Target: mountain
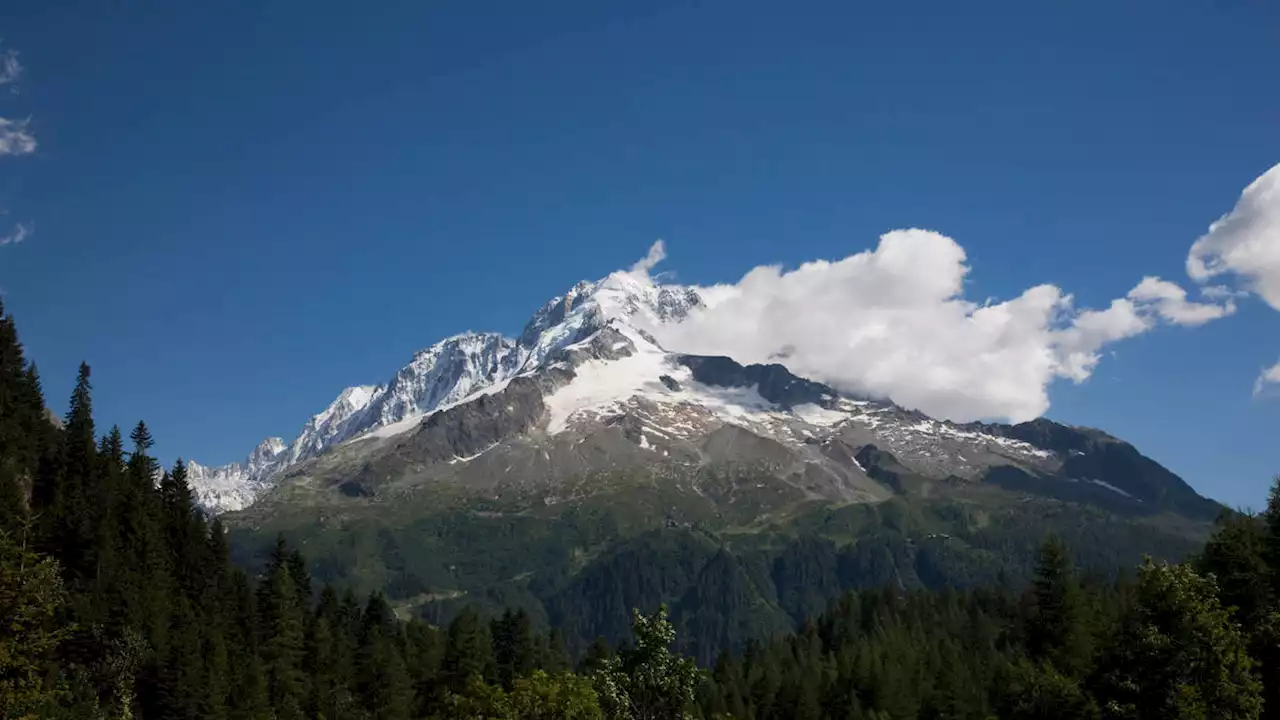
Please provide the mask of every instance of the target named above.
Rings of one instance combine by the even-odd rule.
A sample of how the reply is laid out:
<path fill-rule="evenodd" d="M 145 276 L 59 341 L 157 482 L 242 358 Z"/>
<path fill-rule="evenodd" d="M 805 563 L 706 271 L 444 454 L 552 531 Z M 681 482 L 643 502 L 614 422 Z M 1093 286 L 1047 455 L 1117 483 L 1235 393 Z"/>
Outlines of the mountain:
<path fill-rule="evenodd" d="M 1131 446 L 1100 431 L 1065 426 L 1043 419 L 1015 425 L 942 422 L 883 400 L 843 394 L 825 385 L 796 377 L 780 364 L 742 366 L 730 358 L 685 356 L 665 351 L 649 331 L 683 319 L 702 302 L 693 288 L 657 285 L 642 273 L 618 272 L 598 282 L 582 282 L 540 308 L 516 340 L 493 333 L 467 333 L 446 339 L 420 352 L 385 385 L 348 387 L 289 443 L 268 438 L 241 463 L 215 468 L 190 463 L 191 482 L 199 503 L 215 512 L 243 509 L 290 474 L 341 475 L 349 492 L 372 493 L 383 480 L 412 485 L 412 477 L 451 477 L 464 489 L 504 483 L 504 462 L 526 479 L 539 476 L 545 484 L 603 466 L 687 468 L 751 458 L 783 468 L 788 492 L 799 497 L 877 501 L 903 489 L 876 464 L 865 468 L 857 455 L 873 451 L 877 463 L 887 457 L 934 481 L 993 481 L 1024 486 L 1040 482 L 1047 493 L 1102 498 L 1109 503 L 1211 518 L 1218 507 Z"/>
<path fill-rule="evenodd" d="M 596 283 L 580 283 L 539 310 L 516 339 L 483 333 L 452 337 L 421 352 L 386 385 L 348 388 L 289 444 L 269 439 L 242 464 L 193 472 L 193 485 L 205 506 L 223 510 L 239 560 L 252 564 L 280 533 L 304 549 L 317 579 L 388 593 L 400 611 L 438 621 L 465 603 L 525 607 L 539 622 L 564 628 L 571 644 L 626 631 L 630 609 L 667 601 L 694 648 L 716 648 L 780 630 L 822 609 L 844 589 L 890 583 L 906 588 L 987 585 L 1027 578 L 1045 532 L 1062 534 L 1087 569 L 1111 574 L 1149 554 L 1176 560 L 1195 550 L 1221 508 L 1134 447 L 1105 433 L 1041 419 L 1016 425 L 950 422 L 794 375 L 783 364 L 745 365 L 728 358 L 672 353 L 658 341 L 664 323 L 679 322 L 702 304 L 694 289 L 656 285 L 642 274 L 616 273 Z"/>
<path fill-rule="evenodd" d="M 601 329 L 610 319 L 624 318 L 651 325 L 680 319 L 702 301 L 692 288 L 657 286 L 645 278 L 629 273 L 616 273 L 598 282 L 581 282 L 561 296 L 552 299 L 532 317 L 517 340 L 494 333 L 467 333 L 450 337 L 420 352 L 385 385 L 348 387 L 330 405 L 310 419 L 296 437 L 286 445 L 281 438 L 267 438 L 242 462 L 216 467 L 189 462 L 189 476 L 198 503 L 215 513 L 244 509 L 272 484 L 272 477 L 343 442 L 375 435 L 383 437 L 411 429 L 422 416 L 465 402 L 545 365 L 549 356 Z"/>

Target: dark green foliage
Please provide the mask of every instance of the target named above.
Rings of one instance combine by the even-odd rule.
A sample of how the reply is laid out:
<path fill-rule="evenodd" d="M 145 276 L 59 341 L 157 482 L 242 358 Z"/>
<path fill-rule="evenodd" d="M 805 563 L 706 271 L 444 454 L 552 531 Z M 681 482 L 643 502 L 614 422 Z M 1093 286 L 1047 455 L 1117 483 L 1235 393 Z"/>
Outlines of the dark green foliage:
<path fill-rule="evenodd" d="M 1214 580 L 1200 576 L 1191 567 L 1147 563 L 1140 569 L 1135 602 L 1124 614 L 1120 631 L 1103 663 L 1100 698 L 1107 716 L 1140 719 L 1172 718 L 1233 720 L 1258 717 L 1261 707 L 1260 686 L 1253 672 L 1253 662 L 1247 653 L 1245 637 L 1218 600 Z"/>
<path fill-rule="evenodd" d="M 472 677 L 488 680 L 493 679 L 495 668 L 493 647 L 488 628 L 475 607 L 468 606 L 449 624 L 443 667 L 446 680 L 452 690 L 461 691 Z"/>
<path fill-rule="evenodd" d="M 1027 648 L 1032 659 L 1049 664 L 1070 675 L 1077 676 L 1090 666 L 1092 659 L 1092 646 L 1089 621 L 1084 594 L 1076 577 L 1073 562 L 1066 547 L 1058 537 L 1052 535 L 1043 546 L 1031 592 L 1033 608 L 1027 623 Z"/>

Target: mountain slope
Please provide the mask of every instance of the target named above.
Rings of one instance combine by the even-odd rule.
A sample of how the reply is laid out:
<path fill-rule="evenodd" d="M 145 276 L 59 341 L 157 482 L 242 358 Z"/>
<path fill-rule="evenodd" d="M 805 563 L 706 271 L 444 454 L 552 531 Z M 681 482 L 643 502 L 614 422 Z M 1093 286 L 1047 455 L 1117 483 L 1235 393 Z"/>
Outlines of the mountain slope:
<path fill-rule="evenodd" d="M 1087 567 L 1106 573 L 1137 561 L 1142 554 L 1181 558 L 1204 536 L 1219 507 L 1130 445 L 1099 431 L 1041 420 L 1015 425 L 943 422 L 884 400 L 850 394 L 793 374 L 782 364 L 744 365 L 729 358 L 669 353 L 646 329 L 678 320 L 697 305 L 697 294 L 621 273 L 597 283 L 583 283 L 540 309 L 517 340 L 478 335 L 458 336 L 423 352 L 387 386 L 349 390 L 290 444 L 270 443 L 241 465 L 243 502 L 225 518 L 245 562 L 280 532 L 305 550 L 317 579 L 387 591 L 404 612 L 439 620 L 464 603 L 519 605 L 583 641 L 627 627 L 626 609 L 664 600 L 695 633 L 694 648 L 718 647 L 785 626 L 795 618 L 818 611 L 842 589 L 888 583 L 906 587 L 981 584 L 1025 578 L 1046 530 L 1068 537 Z M 214 495 L 207 470 L 199 485 L 203 499 Z M 704 580 L 723 590 L 698 589 Z"/>
<path fill-rule="evenodd" d="M 629 468 L 671 476 L 695 475 L 699 468 L 745 463 L 769 468 L 781 497 L 872 502 L 950 482 L 990 482 L 1014 489 L 1094 502 L 1133 512 L 1175 512 L 1195 519 L 1213 518 L 1219 507 L 1128 444 L 1099 431 L 1040 420 L 1018 425 L 946 423 L 874 398 L 852 396 L 794 375 L 781 364 L 742 366 L 730 358 L 679 355 L 663 349 L 645 329 L 682 320 L 701 300 L 692 289 L 656 285 L 646 276 L 620 271 L 596 283 L 580 283 L 536 312 L 518 339 L 473 333 L 451 337 L 420 352 L 385 385 L 348 387 L 287 445 L 276 437 L 263 442 L 244 462 L 216 469 L 191 464 L 192 485 L 200 502 L 215 512 L 243 509 L 283 481 L 298 490 L 302 477 L 313 494 L 335 486 L 345 495 L 362 497 L 445 483 L 452 493 L 474 494 L 482 489 L 557 495 L 564 486 L 595 473 Z M 876 467 L 867 468 L 859 454 L 878 459 Z M 898 470 L 880 466 L 890 458 Z"/>

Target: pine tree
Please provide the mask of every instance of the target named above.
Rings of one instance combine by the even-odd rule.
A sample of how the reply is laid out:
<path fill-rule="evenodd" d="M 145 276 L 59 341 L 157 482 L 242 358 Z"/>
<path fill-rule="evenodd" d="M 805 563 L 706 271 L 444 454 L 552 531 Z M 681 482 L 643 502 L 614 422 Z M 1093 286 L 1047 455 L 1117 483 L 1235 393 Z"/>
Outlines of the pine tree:
<path fill-rule="evenodd" d="M 93 418 L 89 365 L 82 363 L 65 420 L 61 486 L 52 509 L 54 530 L 52 551 L 61 559 L 71 590 L 76 591 L 88 585 L 96 575 L 96 545 L 104 500 L 99 480 L 99 467 Z"/>
<path fill-rule="evenodd" d="M 261 642 L 260 655 L 270 703 L 280 718 L 300 718 L 307 693 L 301 667 L 304 648 L 304 610 L 298 603 L 299 593 L 288 570 L 288 553 L 283 538 L 278 538 L 266 575 L 258 589 L 257 604 Z"/>
<path fill-rule="evenodd" d="M 0 303 L 0 530 L 16 533 L 26 528 L 29 508 L 28 500 L 38 461 L 41 435 L 39 425 L 43 420 L 44 406 L 34 365 L 27 366 L 14 324 Z"/>
<path fill-rule="evenodd" d="M 167 611 L 171 587 L 169 552 L 164 536 L 162 510 L 155 481 L 160 465 L 148 454 L 154 442 L 146 424 L 139 421 L 129 436 L 133 445 L 122 481 L 121 496 L 117 504 L 118 528 L 121 550 L 121 577 L 128 621 L 132 627 L 146 629 L 146 633 L 153 643 L 162 638 L 169 624 Z"/>
<path fill-rule="evenodd" d="M 98 449 L 99 471 L 103 487 L 104 505 L 96 543 L 97 553 L 96 573 L 93 581 L 92 616 L 86 619 L 105 624 L 113 634 L 119 634 L 128 624 L 123 585 L 125 566 L 130 560 L 125 553 L 120 532 L 121 528 L 119 503 L 123 497 L 125 470 L 123 440 L 118 428 L 113 426 L 112 430 L 100 440 Z"/>
<path fill-rule="evenodd" d="M 547 635 L 545 644 L 542 646 L 540 656 L 536 664 L 540 668 L 553 675 L 571 670 L 571 664 L 566 647 L 563 632 L 558 628 L 552 628 Z"/>
<path fill-rule="evenodd" d="M 1091 665 L 1092 645 L 1086 613 L 1086 602 L 1066 546 L 1058 537 L 1054 536 L 1046 540 L 1041 549 L 1032 590 L 1034 602 L 1033 612 L 1027 623 L 1028 649 L 1033 658 L 1053 664 L 1066 674 L 1079 676 Z"/>
<path fill-rule="evenodd" d="M 362 705 L 374 720 L 400 720 L 408 718 L 412 702 L 412 688 L 402 655 L 403 645 L 394 614 L 382 595 L 377 593 L 370 596 L 363 618 L 356 667 L 356 689 Z"/>
<path fill-rule="evenodd" d="M 488 629 L 474 606 L 467 605 L 449 625 L 443 668 L 448 686 L 456 692 L 461 692 L 473 676 L 483 679 L 491 678 L 494 665 L 493 650 Z"/>
<path fill-rule="evenodd" d="M 500 618 L 493 621 L 491 629 L 498 683 L 506 690 L 511 690 L 516 679 L 526 676 L 533 671 L 537 658 L 537 650 L 529 617 L 523 609 L 513 612 L 508 608 Z"/>

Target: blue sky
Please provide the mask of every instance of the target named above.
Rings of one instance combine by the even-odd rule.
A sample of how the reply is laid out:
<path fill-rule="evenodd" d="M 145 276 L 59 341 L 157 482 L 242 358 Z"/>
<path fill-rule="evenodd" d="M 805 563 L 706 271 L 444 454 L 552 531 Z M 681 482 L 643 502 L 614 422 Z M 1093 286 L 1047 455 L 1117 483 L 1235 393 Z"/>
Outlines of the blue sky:
<path fill-rule="evenodd" d="M 241 458 L 265 435 L 292 436 L 345 385 L 386 380 L 416 349 L 465 328 L 516 332 L 536 306 L 575 283 L 631 264 L 659 236 L 668 244 L 667 270 L 690 283 L 733 282 L 756 265 L 842 258 L 874 247 L 886 231 L 919 226 L 953 237 L 967 254 L 966 298 L 1007 300 L 1045 282 L 1073 295 L 1077 307 L 1104 308 L 1151 274 L 1193 289 L 1184 269 L 1189 248 L 1280 155 L 1280 94 L 1273 91 L 1280 54 L 1280 9 L 1269 3 L 1033 3 L 655 2 L 643 3 L 159 3 L 6 3 L 0 11 L 0 50 L 16 49 L 25 71 L 12 93 L 0 87 L 0 118 L 24 119 L 39 148 L 0 159 L 0 222 L 35 226 L 23 242 L 0 247 L 0 283 L 53 406 L 61 411 L 81 358 L 93 366 L 98 417 L 105 425 L 147 419 L 165 452 L 215 464 Z M 1280 400 L 1251 394 L 1258 372 L 1280 359 L 1280 313 L 1251 293 L 1232 316 L 1192 328 L 1168 324 L 1108 346 L 1087 382 L 1050 384 L 1051 418 L 1110 430 L 1187 478 L 1199 491 L 1233 504 L 1261 505 L 1271 475 L 1280 471 Z"/>

